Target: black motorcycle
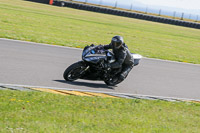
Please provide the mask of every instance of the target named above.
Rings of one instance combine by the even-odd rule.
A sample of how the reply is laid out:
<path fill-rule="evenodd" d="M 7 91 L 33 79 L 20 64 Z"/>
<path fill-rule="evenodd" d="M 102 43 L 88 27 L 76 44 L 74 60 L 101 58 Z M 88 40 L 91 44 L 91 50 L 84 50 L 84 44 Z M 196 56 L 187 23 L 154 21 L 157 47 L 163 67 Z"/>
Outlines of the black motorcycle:
<path fill-rule="evenodd" d="M 78 79 L 95 80 L 99 80 L 104 81 L 107 85 L 111 85 L 110 84 L 111 79 L 122 69 L 117 69 L 105 68 L 104 65 L 105 67 L 104 63 L 111 63 L 115 62 L 115 58 L 113 53 L 109 50 L 105 50 L 102 45 L 91 45 L 85 47 L 82 53 L 82 61 L 77 62 L 69 66 L 65 71 L 63 75 L 64 79 L 67 81 L 73 81 Z M 141 55 L 137 54 L 132 54 L 132 55 L 134 59 L 134 66 L 138 65 L 139 64 L 139 60 L 143 57 Z"/>

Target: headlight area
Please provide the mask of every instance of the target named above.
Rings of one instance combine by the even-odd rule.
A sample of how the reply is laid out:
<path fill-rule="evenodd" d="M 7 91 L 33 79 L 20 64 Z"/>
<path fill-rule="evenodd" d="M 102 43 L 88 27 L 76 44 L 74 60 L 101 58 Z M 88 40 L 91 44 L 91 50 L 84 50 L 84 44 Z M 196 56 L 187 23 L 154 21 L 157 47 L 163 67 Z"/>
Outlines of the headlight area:
<path fill-rule="evenodd" d="M 104 60 L 104 57 L 92 56 L 88 57 L 84 57 L 83 60 L 86 60 L 84 61 L 95 63 L 95 64 L 101 61 L 102 60 Z"/>

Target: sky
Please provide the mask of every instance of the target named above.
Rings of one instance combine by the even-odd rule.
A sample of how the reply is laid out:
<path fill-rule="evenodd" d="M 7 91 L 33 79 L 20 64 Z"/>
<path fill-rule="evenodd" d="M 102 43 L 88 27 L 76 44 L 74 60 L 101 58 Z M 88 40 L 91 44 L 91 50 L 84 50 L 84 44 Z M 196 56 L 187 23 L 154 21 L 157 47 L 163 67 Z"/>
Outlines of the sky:
<path fill-rule="evenodd" d="M 131 3 L 135 4 L 150 6 L 162 6 L 174 8 L 179 8 L 186 9 L 199 10 L 200 12 L 200 0 L 78 0 L 79 1 L 83 1 L 92 2 L 96 1 L 96 3 L 115 3 L 116 1 L 119 3 L 117 4 L 131 5 Z"/>
<path fill-rule="evenodd" d="M 161 6 L 172 7 L 176 8 L 189 9 L 199 9 L 200 11 L 200 0 L 123 0 L 125 3 L 129 3 L 131 1 L 134 3 L 134 2 L 138 2 L 143 4 L 155 6 Z"/>

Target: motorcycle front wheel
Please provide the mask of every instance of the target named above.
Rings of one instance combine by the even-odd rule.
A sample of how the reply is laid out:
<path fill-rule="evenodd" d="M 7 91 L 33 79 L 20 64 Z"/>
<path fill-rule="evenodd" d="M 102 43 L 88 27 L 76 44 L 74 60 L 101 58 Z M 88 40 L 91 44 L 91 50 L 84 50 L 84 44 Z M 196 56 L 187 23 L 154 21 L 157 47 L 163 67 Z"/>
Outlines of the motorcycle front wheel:
<path fill-rule="evenodd" d="M 69 66 L 64 72 L 63 76 L 66 81 L 72 81 L 76 80 L 82 76 L 83 75 L 86 68 L 85 64 L 81 61 L 79 62 L 77 62 Z"/>

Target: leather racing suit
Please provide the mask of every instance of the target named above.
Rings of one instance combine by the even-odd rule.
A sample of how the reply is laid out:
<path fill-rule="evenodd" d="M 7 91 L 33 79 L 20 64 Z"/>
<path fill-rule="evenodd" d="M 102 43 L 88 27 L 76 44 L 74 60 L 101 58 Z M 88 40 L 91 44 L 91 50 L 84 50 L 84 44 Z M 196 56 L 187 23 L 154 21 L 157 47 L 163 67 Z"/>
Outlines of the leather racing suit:
<path fill-rule="evenodd" d="M 121 82 L 127 77 L 129 73 L 132 69 L 134 65 L 134 60 L 126 44 L 124 43 L 123 43 L 121 48 L 117 49 L 114 48 L 112 44 L 106 45 L 104 45 L 104 49 L 112 49 L 115 57 L 116 59 L 116 61 L 115 62 L 110 64 L 110 67 L 113 69 L 117 69 L 121 68 L 121 71 L 114 76 L 114 77 L 118 78 L 117 84 Z"/>

